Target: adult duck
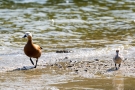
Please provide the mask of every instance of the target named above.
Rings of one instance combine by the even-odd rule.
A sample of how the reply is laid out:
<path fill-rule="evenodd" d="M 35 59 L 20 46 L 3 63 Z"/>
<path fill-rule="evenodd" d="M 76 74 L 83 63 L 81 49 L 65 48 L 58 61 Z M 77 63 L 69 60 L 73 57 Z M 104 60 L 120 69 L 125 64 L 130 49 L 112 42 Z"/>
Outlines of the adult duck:
<path fill-rule="evenodd" d="M 24 47 L 24 52 L 29 58 L 30 56 L 30 60 L 33 65 L 34 65 L 34 63 L 31 58 L 36 58 L 36 63 L 34 67 L 35 69 L 37 67 L 37 63 L 39 58 L 41 55 L 41 49 L 42 49 L 39 45 L 33 44 L 32 39 L 32 34 L 30 32 L 26 32 L 24 36 L 23 37 L 23 38 L 27 37 L 28 40 L 26 45 Z"/>

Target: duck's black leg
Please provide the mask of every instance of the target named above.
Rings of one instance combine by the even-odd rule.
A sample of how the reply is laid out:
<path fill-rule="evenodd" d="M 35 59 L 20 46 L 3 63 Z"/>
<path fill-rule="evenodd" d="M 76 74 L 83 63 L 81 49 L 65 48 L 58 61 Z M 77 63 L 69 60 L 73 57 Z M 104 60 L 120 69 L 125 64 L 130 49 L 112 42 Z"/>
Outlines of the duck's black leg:
<path fill-rule="evenodd" d="M 34 65 L 34 63 L 31 58 L 30 56 L 30 60 L 33 65 Z"/>
<path fill-rule="evenodd" d="M 37 66 L 38 58 L 36 61 L 36 64 L 34 68 L 38 67 Z"/>

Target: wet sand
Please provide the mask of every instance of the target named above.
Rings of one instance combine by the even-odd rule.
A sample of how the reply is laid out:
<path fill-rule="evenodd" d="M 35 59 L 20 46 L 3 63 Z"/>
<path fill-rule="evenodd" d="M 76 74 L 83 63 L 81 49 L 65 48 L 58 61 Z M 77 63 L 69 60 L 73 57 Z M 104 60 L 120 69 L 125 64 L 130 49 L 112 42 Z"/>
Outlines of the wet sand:
<path fill-rule="evenodd" d="M 15 70 L 2 73 L 0 73 L 0 82 L 1 82 L 0 86 L 1 90 L 5 90 L 4 89 L 8 90 L 8 89 L 12 90 L 16 89 L 23 90 L 23 89 L 28 90 L 134 90 L 135 79 L 132 77 L 126 77 L 122 74 L 121 70 L 111 72 L 115 75 L 106 76 L 102 74 L 99 74 L 91 75 L 91 73 L 84 71 L 79 71 L 77 72 L 68 68 L 60 68 L 55 66 L 49 65 L 45 66 L 38 66 L 38 68 L 37 69 L 21 70 Z"/>

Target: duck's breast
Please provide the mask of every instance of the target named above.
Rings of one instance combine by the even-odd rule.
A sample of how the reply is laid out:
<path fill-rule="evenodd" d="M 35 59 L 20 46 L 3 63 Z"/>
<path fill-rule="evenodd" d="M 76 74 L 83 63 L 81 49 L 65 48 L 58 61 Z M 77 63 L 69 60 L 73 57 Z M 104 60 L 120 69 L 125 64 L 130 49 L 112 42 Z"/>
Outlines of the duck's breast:
<path fill-rule="evenodd" d="M 30 57 L 37 58 L 41 56 L 41 51 L 40 46 L 39 46 L 35 44 L 29 45 L 31 44 L 26 44 L 24 48 L 24 51 L 26 55 Z"/>

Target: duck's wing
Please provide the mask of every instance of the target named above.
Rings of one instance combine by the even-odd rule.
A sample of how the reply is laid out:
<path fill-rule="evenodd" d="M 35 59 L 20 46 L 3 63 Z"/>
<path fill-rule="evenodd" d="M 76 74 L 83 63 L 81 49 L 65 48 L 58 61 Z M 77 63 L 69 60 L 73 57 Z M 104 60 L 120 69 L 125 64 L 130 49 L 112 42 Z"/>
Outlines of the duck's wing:
<path fill-rule="evenodd" d="M 39 46 L 40 45 L 34 44 L 33 44 L 35 48 L 41 50 L 43 48 Z"/>

